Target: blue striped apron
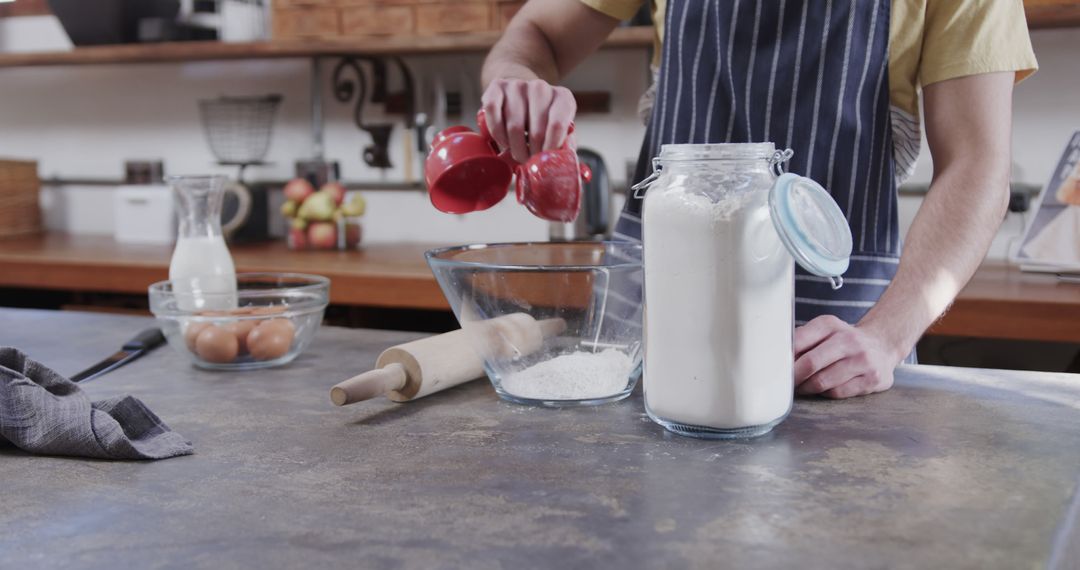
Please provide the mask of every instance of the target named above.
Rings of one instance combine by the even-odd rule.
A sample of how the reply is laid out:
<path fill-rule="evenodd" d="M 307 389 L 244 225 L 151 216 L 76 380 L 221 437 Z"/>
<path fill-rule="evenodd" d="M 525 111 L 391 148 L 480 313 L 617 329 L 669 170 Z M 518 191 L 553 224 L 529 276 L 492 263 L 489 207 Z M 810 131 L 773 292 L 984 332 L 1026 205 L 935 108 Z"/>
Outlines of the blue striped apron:
<path fill-rule="evenodd" d="M 828 313 L 854 325 L 878 299 L 896 273 L 900 248 L 887 80 L 890 0 L 669 0 L 657 95 L 634 178 L 644 180 L 662 143 L 775 142 L 777 147 L 795 150 L 788 170 L 815 179 L 828 189 L 847 217 L 854 239 L 855 250 L 841 290 L 833 290 L 827 280 L 796 268 L 796 325 Z M 615 228 L 615 239 L 642 240 L 641 201 L 630 196 Z"/>

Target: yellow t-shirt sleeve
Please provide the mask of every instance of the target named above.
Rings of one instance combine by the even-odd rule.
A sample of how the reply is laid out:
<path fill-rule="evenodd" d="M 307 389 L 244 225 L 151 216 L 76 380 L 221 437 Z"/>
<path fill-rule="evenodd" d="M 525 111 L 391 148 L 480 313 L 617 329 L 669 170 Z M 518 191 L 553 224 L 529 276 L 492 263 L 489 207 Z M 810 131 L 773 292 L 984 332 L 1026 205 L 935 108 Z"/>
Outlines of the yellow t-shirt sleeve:
<path fill-rule="evenodd" d="M 627 20 L 631 18 L 643 4 L 645 0 L 579 0 L 584 4 L 604 14 L 619 20 Z"/>
<path fill-rule="evenodd" d="M 1033 73 L 1038 66 L 1030 40 L 1022 0 L 927 0 L 921 63 L 919 67 L 919 80 L 923 86 L 953 78 L 993 72 L 1015 72 L 1017 83 Z"/>

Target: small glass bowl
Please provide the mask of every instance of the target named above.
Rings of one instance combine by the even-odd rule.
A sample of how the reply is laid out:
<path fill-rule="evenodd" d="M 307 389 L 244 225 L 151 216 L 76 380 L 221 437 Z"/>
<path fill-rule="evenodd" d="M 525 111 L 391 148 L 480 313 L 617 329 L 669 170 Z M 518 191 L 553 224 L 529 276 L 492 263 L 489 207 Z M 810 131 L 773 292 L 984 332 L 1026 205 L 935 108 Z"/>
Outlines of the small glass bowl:
<path fill-rule="evenodd" d="M 505 400 L 522 404 L 555 407 L 603 404 L 627 398 L 641 374 L 642 350 L 642 246 L 623 242 L 568 242 L 564 243 L 518 243 L 460 246 L 427 251 L 426 258 L 457 318 L 480 357 L 497 394 Z"/>
<path fill-rule="evenodd" d="M 149 287 L 150 308 L 170 345 L 198 367 L 216 370 L 248 370 L 278 366 L 292 361 L 309 345 L 320 325 L 329 300 L 329 279 L 320 276 L 289 273 L 249 273 L 236 275 L 236 293 L 206 292 L 207 289 L 221 291 L 220 284 L 198 279 L 158 282 Z M 219 286 L 207 288 L 206 283 Z"/>

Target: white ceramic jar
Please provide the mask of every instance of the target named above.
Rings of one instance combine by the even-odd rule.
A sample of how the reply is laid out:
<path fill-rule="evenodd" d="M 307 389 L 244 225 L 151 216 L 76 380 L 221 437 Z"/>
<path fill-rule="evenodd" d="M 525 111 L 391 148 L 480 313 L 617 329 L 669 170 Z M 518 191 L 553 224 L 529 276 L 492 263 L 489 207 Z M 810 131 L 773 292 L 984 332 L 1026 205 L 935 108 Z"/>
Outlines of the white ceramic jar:
<path fill-rule="evenodd" d="M 652 419 L 675 433 L 706 438 L 752 437 L 766 433 L 788 416 L 793 401 L 794 257 L 812 273 L 837 277 L 846 269 L 852 240 L 845 218 L 827 192 L 811 180 L 790 174 L 779 176 L 781 163 L 791 156 L 790 151 L 777 152 L 772 143 L 745 144 L 664 145 L 654 164 L 654 175 L 640 186 L 649 188 L 643 206 L 645 288 L 645 327 L 644 388 L 647 411 Z"/>

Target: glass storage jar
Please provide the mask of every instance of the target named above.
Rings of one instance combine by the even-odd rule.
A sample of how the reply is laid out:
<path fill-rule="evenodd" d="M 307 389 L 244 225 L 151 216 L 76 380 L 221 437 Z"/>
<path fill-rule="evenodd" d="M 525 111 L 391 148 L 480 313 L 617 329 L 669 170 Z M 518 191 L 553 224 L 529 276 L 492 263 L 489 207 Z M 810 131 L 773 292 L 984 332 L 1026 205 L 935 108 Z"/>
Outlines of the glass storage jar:
<path fill-rule="evenodd" d="M 781 172 L 792 151 L 776 151 L 772 143 L 744 144 L 684 144 L 663 146 L 652 176 L 634 188 L 649 188 L 643 204 L 645 323 L 644 389 L 647 412 L 654 421 L 677 434 L 708 438 L 752 437 L 766 433 L 788 416 L 793 399 L 794 258 L 810 272 L 832 278 L 837 288 L 851 252 L 851 236 L 846 219 L 828 193 L 811 179 Z"/>

